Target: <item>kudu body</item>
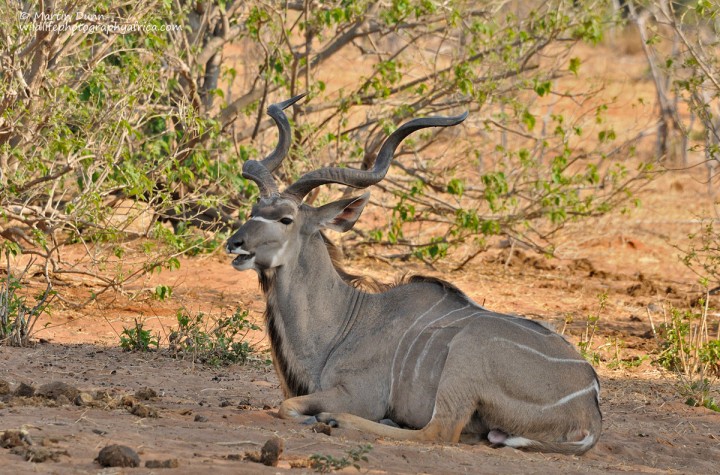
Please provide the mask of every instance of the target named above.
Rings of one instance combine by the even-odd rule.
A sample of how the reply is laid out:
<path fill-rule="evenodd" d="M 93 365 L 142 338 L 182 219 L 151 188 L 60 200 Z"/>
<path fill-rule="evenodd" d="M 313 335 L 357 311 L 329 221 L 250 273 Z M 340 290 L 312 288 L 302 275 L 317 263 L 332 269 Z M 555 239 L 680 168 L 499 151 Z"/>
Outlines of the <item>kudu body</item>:
<path fill-rule="evenodd" d="M 279 408 L 281 417 L 331 422 L 398 439 L 457 442 L 464 433 L 486 438 L 493 444 L 555 452 L 582 454 L 595 444 L 601 431 L 598 379 L 593 369 L 562 336 L 531 320 L 496 313 L 479 306 L 452 285 L 433 278 L 415 277 L 379 293 L 367 293 L 351 284 L 348 275 L 333 261 L 322 229 L 349 230 L 361 214 L 370 194 L 338 201 L 316 208 L 302 202 L 307 193 L 321 184 L 338 183 L 362 189 L 384 178 L 395 150 L 405 136 L 420 128 L 456 125 L 467 116 L 415 119 L 400 127 L 384 142 L 372 171 L 325 168 L 308 173 L 280 194 L 271 174 L 287 153 L 290 137 L 289 124 L 282 110 L 299 100 L 299 96 L 268 108 L 280 131 L 280 141 L 274 152 L 261 162 L 247 161 L 242 174 L 258 184 L 261 195 L 248 221 L 228 240 L 227 251 L 237 255 L 232 265 L 238 270 L 255 269 L 267 300 L 266 323 L 271 342 L 274 364 L 286 398 Z"/>

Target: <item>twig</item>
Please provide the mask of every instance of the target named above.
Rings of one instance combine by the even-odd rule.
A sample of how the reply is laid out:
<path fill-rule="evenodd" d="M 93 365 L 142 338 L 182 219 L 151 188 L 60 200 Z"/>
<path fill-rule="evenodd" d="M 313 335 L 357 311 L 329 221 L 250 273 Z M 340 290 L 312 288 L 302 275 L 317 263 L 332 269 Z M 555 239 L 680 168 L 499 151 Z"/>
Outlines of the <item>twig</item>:
<path fill-rule="evenodd" d="M 452 269 L 452 272 L 458 271 L 462 269 L 466 265 L 476 257 L 487 250 L 486 249 L 485 247 L 480 247 L 477 251 L 473 253 L 462 261 L 459 265 Z"/>
<path fill-rule="evenodd" d="M 506 271 L 513 256 L 516 242 L 515 239 L 511 239 L 511 244 L 506 261 L 505 260 L 504 267 L 505 271 Z"/>
<path fill-rule="evenodd" d="M 244 440 L 242 441 L 218 442 L 216 444 L 216 445 L 223 446 L 232 447 L 230 446 L 251 445 L 255 445 L 259 446 L 264 444 L 249 440 Z"/>
<path fill-rule="evenodd" d="M 646 308 L 646 311 L 650 324 L 654 339 L 657 340 L 657 335 L 653 320 L 650 312 L 648 308 Z"/>

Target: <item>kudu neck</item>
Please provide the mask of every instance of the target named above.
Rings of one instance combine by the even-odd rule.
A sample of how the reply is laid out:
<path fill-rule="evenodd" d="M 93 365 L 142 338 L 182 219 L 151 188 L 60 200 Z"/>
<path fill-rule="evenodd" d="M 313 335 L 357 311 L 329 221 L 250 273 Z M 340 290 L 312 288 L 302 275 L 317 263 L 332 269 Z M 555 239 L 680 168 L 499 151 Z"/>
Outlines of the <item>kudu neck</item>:
<path fill-rule="evenodd" d="M 297 395 L 318 386 L 322 368 L 337 342 L 340 334 L 350 326 L 363 304 L 365 294 L 345 282 L 335 269 L 322 235 L 317 234 L 307 238 L 294 259 L 282 266 L 260 273 L 260 281 L 267 298 L 266 323 L 273 347 L 273 351 L 289 393 Z"/>
<path fill-rule="evenodd" d="M 350 282 L 357 277 L 346 273 L 340 266 L 339 259 L 340 252 L 323 235 L 319 233 L 309 237 L 294 259 L 285 265 L 272 269 L 260 271 L 259 276 L 261 288 L 266 297 L 276 297 L 286 296 L 290 293 L 313 295 L 317 301 L 324 300 L 326 296 L 319 294 L 320 289 L 330 290 L 334 294 L 353 294 L 360 291 Z M 289 290 L 289 292 L 279 292 L 282 290 Z"/>
<path fill-rule="evenodd" d="M 317 233 L 307 238 L 294 259 L 285 265 L 275 269 L 274 297 L 279 304 L 286 300 L 288 305 L 280 310 L 295 314 L 293 318 L 299 318 L 304 309 L 313 313 L 308 316 L 314 321 L 327 320 L 327 325 L 342 317 L 342 310 L 346 308 L 345 303 L 354 300 L 359 290 L 350 285 L 343 279 L 333 263 L 329 250 L 331 244 L 327 243 L 323 235 Z"/>

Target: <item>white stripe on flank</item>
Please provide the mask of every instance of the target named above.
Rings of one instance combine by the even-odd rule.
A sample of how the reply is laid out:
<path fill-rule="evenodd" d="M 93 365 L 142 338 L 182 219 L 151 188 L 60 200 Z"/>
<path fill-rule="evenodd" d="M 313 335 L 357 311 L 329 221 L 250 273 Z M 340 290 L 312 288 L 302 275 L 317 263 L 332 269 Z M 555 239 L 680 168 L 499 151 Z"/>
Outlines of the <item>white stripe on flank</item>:
<path fill-rule="evenodd" d="M 429 308 L 425 312 L 418 316 L 411 326 L 405 331 L 399 341 L 392 362 L 391 371 L 390 392 L 389 390 L 390 397 L 390 401 L 393 401 L 394 397 L 395 366 L 396 360 L 400 349 L 405 338 L 410 331 L 414 328 L 415 324 L 439 305 L 447 298 L 448 294 L 446 291 L 442 299 L 439 300 Z"/>
<path fill-rule="evenodd" d="M 585 394 L 595 391 L 597 400 L 599 400 L 600 389 L 597 380 L 593 380 L 590 386 L 567 395 L 563 397 L 554 403 L 540 407 L 542 411 L 553 408 L 565 404 L 570 401 Z M 575 364 L 588 364 L 584 359 L 569 359 L 552 357 L 530 347 L 502 338 L 493 338 L 493 341 L 501 341 L 509 343 L 524 350 L 542 357 L 553 362 Z"/>
<path fill-rule="evenodd" d="M 440 332 L 442 330 L 451 325 L 475 316 L 480 314 L 480 312 L 476 312 L 459 318 L 457 318 L 446 324 L 436 329 L 426 343 L 423 351 L 417 360 L 413 373 L 413 379 L 418 379 L 423 360 L 425 359 L 429 350 L 432 346 L 433 341 Z M 411 345 L 406 354 L 406 360 L 415 343 L 421 334 L 431 325 L 438 321 L 439 319 L 432 322 L 425 327 Z M 470 306 L 468 305 L 459 310 L 467 309 Z M 454 311 L 444 315 L 447 316 L 454 312 Z M 402 373 L 402 366 L 401 368 L 401 375 Z"/>
<path fill-rule="evenodd" d="M 587 364 L 587 362 L 583 359 L 574 359 L 558 358 L 547 355 L 535 349 L 519 343 L 503 338 L 496 337 L 490 341 L 500 341 L 505 342 L 522 349 L 542 357 L 550 361 L 555 362 L 564 363 Z"/>
<path fill-rule="evenodd" d="M 548 333 L 538 331 L 531 328 L 527 326 L 521 324 L 514 320 L 517 320 L 533 322 L 533 320 L 524 319 L 520 317 L 514 317 L 509 315 L 497 314 L 491 313 L 483 317 L 499 319 L 504 321 L 515 325 L 525 330 L 530 331 L 539 335 L 544 336 L 560 336 L 546 328 L 548 331 Z"/>
<path fill-rule="evenodd" d="M 421 335 L 425 332 L 425 330 L 435 323 L 445 318 L 454 313 L 459 311 L 464 310 L 470 306 L 466 305 L 467 306 L 452 310 L 441 316 L 433 320 L 427 324 L 417 333 L 415 337 L 409 345 L 406 352 L 401 364 L 399 371 L 400 378 L 402 377 L 404 370 L 410 354 L 417 341 Z"/>
<path fill-rule="evenodd" d="M 576 398 L 586 394 L 592 391 L 596 391 L 596 394 L 599 394 L 599 388 L 597 382 L 593 381 L 591 385 L 585 388 L 565 396 L 556 402 L 552 404 L 541 407 L 541 411 L 542 411 L 562 405 Z"/>

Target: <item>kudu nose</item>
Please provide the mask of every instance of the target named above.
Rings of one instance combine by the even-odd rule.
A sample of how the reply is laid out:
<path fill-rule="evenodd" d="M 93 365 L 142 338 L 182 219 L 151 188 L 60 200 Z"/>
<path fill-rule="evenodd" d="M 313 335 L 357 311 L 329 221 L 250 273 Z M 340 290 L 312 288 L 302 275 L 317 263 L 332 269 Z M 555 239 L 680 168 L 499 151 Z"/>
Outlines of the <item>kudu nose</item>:
<path fill-rule="evenodd" d="M 241 239 L 236 239 L 230 238 L 232 239 L 229 239 L 226 245 L 226 251 L 229 253 L 233 253 L 239 249 L 243 247 L 244 241 Z"/>

